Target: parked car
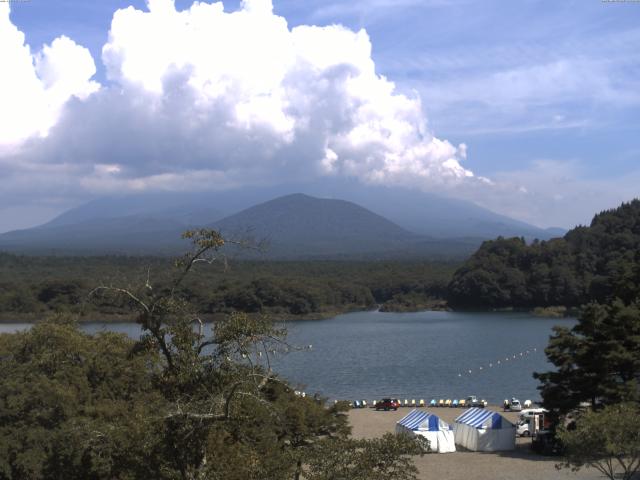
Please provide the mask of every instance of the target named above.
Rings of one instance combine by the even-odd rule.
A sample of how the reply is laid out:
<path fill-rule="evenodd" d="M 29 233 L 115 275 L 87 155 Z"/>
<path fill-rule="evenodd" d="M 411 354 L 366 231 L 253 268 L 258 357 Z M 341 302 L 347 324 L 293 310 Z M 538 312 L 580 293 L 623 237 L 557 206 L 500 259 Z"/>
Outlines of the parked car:
<path fill-rule="evenodd" d="M 522 406 L 519 400 L 514 397 L 510 400 L 505 399 L 503 403 L 503 410 L 506 411 L 522 411 Z"/>
<path fill-rule="evenodd" d="M 516 428 L 516 432 L 517 436 L 523 437 L 527 437 L 531 436 L 531 432 L 530 423 L 528 419 L 521 419 L 517 424 Z"/>
<path fill-rule="evenodd" d="M 476 397 L 475 395 L 472 395 L 468 397 L 467 398 L 465 403 L 466 407 L 473 407 L 484 408 L 486 403 Z"/>
<path fill-rule="evenodd" d="M 397 410 L 400 406 L 400 401 L 397 399 L 387 398 L 385 398 L 376 403 L 375 408 L 377 410 L 386 410 L 384 411 L 393 410 Z"/>
<path fill-rule="evenodd" d="M 534 438 L 531 445 L 532 450 L 542 455 L 561 455 L 563 450 L 563 446 L 557 437 L 550 431 L 541 431 Z"/>

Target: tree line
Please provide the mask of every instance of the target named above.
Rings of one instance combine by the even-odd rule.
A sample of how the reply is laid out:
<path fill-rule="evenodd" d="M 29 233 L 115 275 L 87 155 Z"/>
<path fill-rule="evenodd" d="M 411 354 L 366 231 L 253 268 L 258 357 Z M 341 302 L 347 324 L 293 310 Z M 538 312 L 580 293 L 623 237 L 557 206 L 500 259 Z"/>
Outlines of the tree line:
<path fill-rule="evenodd" d="M 221 263 L 193 272 L 180 287 L 182 293 L 203 315 L 228 314 L 237 311 L 268 314 L 277 317 L 327 316 L 347 311 L 369 309 L 381 304 L 385 310 L 415 310 L 427 307 L 444 298 L 447 285 L 457 265 L 452 263 L 408 262 L 338 262 L 323 261 L 303 262 L 242 262 L 231 260 L 226 267 Z M 128 305 L 122 301 L 116 302 L 87 301 L 88 292 L 97 285 L 131 285 L 143 283 L 149 275 L 153 276 L 160 288 L 166 288 L 171 280 L 164 274 L 170 266 L 169 259 L 148 257 L 32 257 L 0 254 L 0 313 L 9 318 L 11 314 L 38 315 L 67 312 L 93 318 L 129 314 Z"/>
<path fill-rule="evenodd" d="M 555 431 L 564 457 L 560 465 L 576 470 L 585 467 L 594 468 L 609 479 L 633 479 L 640 468 L 640 202 L 635 200 L 616 209 L 597 214 L 589 227 L 579 227 L 571 231 L 562 239 L 525 245 L 522 241 L 500 239 L 484 246 L 474 259 L 457 272 L 453 281 L 458 296 L 467 288 L 477 293 L 468 303 L 499 306 L 506 302 L 530 305 L 532 301 L 542 305 L 581 305 L 578 321 L 572 328 L 555 327 L 545 352 L 554 369 L 533 374 L 539 381 L 543 404 L 557 421 Z"/>
<path fill-rule="evenodd" d="M 635 300 L 640 286 L 640 200 L 634 200 L 615 209 L 605 211 L 595 216 L 589 226 L 580 226 L 568 232 L 563 238 L 527 243 L 521 238 L 501 238 L 483 243 L 479 250 L 456 271 L 448 288 L 448 301 L 455 308 L 526 308 L 556 306 L 576 307 L 591 301 L 609 302 L 616 298 L 629 302 Z"/>

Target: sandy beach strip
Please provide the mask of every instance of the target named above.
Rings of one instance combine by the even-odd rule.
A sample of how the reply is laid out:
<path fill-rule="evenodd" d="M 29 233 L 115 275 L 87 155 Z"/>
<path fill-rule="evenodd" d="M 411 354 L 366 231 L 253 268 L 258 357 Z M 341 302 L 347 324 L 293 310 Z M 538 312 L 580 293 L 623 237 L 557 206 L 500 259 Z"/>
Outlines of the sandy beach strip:
<path fill-rule="evenodd" d="M 488 453 L 462 451 L 446 454 L 428 454 L 423 457 L 416 457 L 415 462 L 420 472 L 419 479 L 458 480 L 505 480 L 509 479 L 526 480 L 556 480 L 597 479 L 603 478 L 594 468 L 575 473 L 565 469 L 559 471 L 554 467 L 559 458 L 539 456 L 530 450 L 531 438 L 518 438 L 516 451 Z M 413 409 L 404 407 L 394 411 L 376 411 L 372 408 L 352 409 L 349 413 L 349 419 L 354 437 L 359 438 L 373 438 L 395 430 L 396 423 Z M 464 412 L 464 408 L 420 408 L 435 414 L 448 423 L 452 423 L 457 416 Z M 500 412 L 509 420 L 515 423 L 519 413 L 501 411 L 501 407 L 489 406 L 492 410 Z"/>

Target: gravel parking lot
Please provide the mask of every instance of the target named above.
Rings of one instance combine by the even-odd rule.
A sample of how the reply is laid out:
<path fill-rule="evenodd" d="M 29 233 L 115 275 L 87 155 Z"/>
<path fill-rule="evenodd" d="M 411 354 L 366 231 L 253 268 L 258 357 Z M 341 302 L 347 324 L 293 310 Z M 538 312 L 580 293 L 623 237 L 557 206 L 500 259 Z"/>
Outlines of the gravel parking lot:
<path fill-rule="evenodd" d="M 463 451 L 447 454 L 430 454 L 414 459 L 420 471 L 419 479 L 458 480 L 505 480 L 509 479 L 526 480 L 547 480 L 598 479 L 604 477 L 592 468 L 575 473 L 568 470 L 556 470 L 557 458 L 539 456 L 530 450 L 531 439 L 525 438 L 518 438 L 516 450 L 507 452 L 486 453 Z M 350 410 L 349 419 L 353 429 L 353 435 L 357 438 L 371 438 L 380 436 L 387 432 L 395 432 L 395 423 L 409 412 L 411 408 L 401 408 L 396 411 L 376 411 L 370 408 Z M 427 408 L 426 410 L 436 414 L 445 421 L 450 423 L 465 410 L 449 408 Z M 518 413 L 505 412 L 504 416 L 514 423 L 517 418 Z M 501 412 L 501 408 L 489 407 L 496 411 Z"/>

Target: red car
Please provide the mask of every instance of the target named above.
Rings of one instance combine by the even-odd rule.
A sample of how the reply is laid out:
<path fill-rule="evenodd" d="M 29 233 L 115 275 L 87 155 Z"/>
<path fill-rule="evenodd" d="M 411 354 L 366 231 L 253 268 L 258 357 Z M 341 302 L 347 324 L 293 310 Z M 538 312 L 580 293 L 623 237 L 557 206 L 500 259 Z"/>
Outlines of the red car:
<path fill-rule="evenodd" d="M 400 405 L 400 404 L 399 400 L 395 399 L 387 398 L 385 398 L 376 403 L 375 408 L 377 410 L 384 410 L 386 411 L 391 409 L 393 410 L 397 410 Z"/>

